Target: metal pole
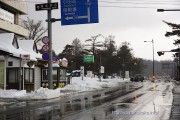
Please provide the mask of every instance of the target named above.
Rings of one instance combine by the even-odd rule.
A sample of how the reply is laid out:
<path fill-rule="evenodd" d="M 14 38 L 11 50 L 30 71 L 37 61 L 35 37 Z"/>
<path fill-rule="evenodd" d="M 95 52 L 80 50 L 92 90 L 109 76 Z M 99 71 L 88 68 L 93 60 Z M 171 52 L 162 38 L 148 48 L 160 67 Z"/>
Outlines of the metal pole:
<path fill-rule="evenodd" d="M 21 90 L 21 65 L 22 61 L 21 54 L 20 55 L 20 61 L 19 74 L 19 90 Z"/>
<path fill-rule="evenodd" d="M 100 62 L 99 75 L 99 80 L 101 83 L 101 52 L 100 54 Z"/>
<path fill-rule="evenodd" d="M 154 64 L 154 41 L 152 39 L 152 43 L 153 53 L 153 81 L 155 78 L 154 67 L 155 67 Z"/>
<path fill-rule="evenodd" d="M 48 88 L 51 89 L 52 89 L 53 80 L 52 73 L 52 30 L 51 15 L 51 9 L 48 10 L 48 16 L 47 14 L 48 18 L 48 30 L 49 44 L 49 54 L 50 56 L 49 55 L 48 68 Z M 51 3 L 51 0 L 47 0 L 48 3 Z"/>

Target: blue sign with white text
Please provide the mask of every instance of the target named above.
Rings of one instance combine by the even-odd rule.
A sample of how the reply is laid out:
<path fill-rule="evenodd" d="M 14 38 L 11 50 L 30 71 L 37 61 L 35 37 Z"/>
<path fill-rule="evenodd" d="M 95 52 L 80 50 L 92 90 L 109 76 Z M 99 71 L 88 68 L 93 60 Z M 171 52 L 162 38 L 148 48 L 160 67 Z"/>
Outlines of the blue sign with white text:
<path fill-rule="evenodd" d="M 98 0 L 61 0 L 61 25 L 67 25 L 82 24 L 93 23 L 97 23 L 99 22 L 98 15 Z"/>

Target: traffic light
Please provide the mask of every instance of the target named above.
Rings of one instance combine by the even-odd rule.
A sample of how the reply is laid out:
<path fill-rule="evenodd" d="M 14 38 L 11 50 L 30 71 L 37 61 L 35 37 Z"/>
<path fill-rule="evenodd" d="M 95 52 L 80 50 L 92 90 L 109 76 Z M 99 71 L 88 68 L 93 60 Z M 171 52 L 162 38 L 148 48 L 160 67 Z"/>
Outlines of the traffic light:
<path fill-rule="evenodd" d="M 179 57 L 179 53 L 175 53 L 175 57 Z"/>
<path fill-rule="evenodd" d="M 164 55 L 165 52 L 161 51 L 157 52 L 157 53 L 159 56 Z"/>

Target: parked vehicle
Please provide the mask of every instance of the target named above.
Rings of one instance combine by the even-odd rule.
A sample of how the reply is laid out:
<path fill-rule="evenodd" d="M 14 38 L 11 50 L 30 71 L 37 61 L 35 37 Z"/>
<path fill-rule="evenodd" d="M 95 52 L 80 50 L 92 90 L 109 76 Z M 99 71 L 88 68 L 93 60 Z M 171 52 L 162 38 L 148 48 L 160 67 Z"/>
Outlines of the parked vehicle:
<path fill-rule="evenodd" d="M 144 75 L 142 74 L 137 74 L 135 75 L 133 76 L 135 77 L 130 78 L 130 80 L 136 82 L 141 81 L 142 83 L 144 79 Z"/>
<path fill-rule="evenodd" d="M 71 76 L 74 77 L 80 77 L 81 75 L 81 70 L 75 70 L 71 72 Z"/>

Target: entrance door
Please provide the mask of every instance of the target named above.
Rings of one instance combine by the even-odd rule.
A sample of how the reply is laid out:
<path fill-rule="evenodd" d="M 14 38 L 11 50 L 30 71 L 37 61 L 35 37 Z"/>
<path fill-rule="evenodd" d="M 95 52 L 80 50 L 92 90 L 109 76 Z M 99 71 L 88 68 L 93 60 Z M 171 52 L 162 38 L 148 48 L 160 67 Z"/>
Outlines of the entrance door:
<path fill-rule="evenodd" d="M 3 90 L 4 86 L 4 61 L 1 60 L 0 63 L 0 88 L 2 88 Z"/>

